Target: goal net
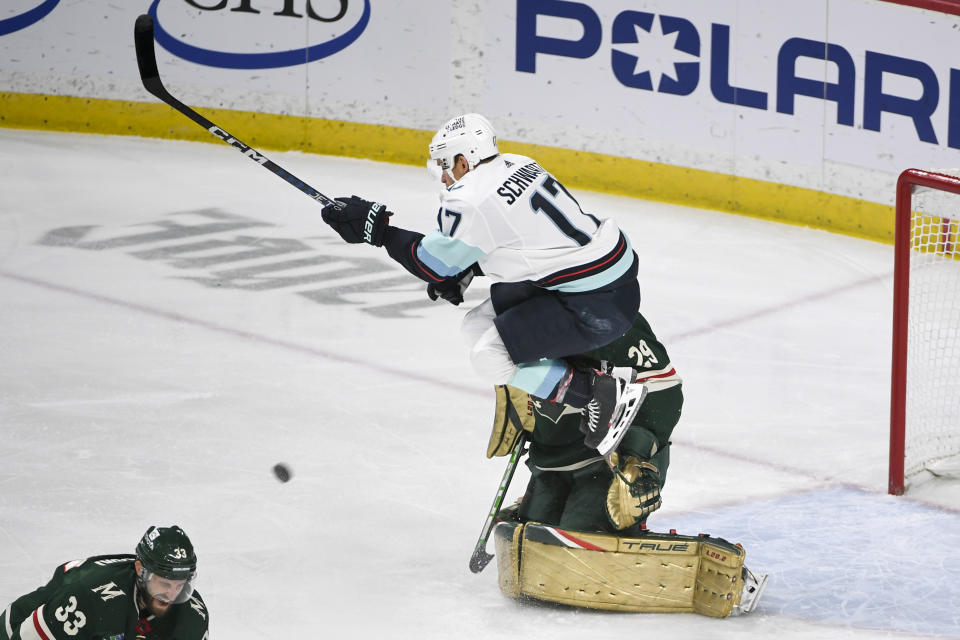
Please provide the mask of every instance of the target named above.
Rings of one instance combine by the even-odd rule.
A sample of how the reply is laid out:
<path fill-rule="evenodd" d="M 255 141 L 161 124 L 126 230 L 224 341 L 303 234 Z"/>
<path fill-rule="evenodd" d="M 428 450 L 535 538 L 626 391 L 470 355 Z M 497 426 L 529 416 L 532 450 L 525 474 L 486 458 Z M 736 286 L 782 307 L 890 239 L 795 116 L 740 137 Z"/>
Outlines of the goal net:
<path fill-rule="evenodd" d="M 960 245 L 960 170 L 936 172 L 908 169 L 901 174 L 897 188 L 896 218 L 889 489 L 890 494 L 902 494 L 907 480 L 925 471 L 931 474 L 960 477 Z"/>

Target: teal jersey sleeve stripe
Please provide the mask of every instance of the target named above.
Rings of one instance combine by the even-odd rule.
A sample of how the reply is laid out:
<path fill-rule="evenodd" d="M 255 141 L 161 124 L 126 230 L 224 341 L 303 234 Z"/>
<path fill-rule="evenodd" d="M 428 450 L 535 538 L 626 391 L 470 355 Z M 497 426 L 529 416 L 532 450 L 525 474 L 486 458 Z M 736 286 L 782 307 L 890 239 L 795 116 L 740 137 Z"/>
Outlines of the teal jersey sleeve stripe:
<path fill-rule="evenodd" d="M 450 277 L 460 273 L 486 255 L 481 249 L 445 235 L 439 231 L 433 231 L 423 237 L 417 248 L 417 258 L 428 268 L 439 276 L 444 277 Z"/>
<path fill-rule="evenodd" d="M 567 367 L 562 361 L 545 359 L 537 362 L 519 364 L 517 370 L 511 378 L 508 384 L 524 391 L 537 398 L 548 398 L 567 371 Z"/>

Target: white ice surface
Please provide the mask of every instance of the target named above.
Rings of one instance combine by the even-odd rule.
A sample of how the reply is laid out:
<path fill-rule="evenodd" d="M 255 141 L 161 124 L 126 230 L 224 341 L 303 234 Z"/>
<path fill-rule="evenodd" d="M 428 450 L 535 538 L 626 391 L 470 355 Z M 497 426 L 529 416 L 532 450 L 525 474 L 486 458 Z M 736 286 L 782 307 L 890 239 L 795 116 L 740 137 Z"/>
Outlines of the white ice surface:
<path fill-rule="evenodd" d="M 666 345 L 684 381 L 685 408 L 675 436 L 663 508 L 650 519 L 651 529 L 714 534 L 745 545 L 748 567 L 772 575 L 760 608 L 748 617 L 715 620 L 697 616 L 620 614 L 519 604 L 498 591 L 495 565 L 475 576 L 466 567 L 505 462 L 484 458 L 494 396 L 471 372 L 457 329 L 465 308 L 427 302 L 422 286 L 376 248 L 343 245 L 319 218 L 320 206 L 227 146 L 0 129 L 0 606 L 46 581 L 57 563 L 101 553 L 129 552 L 148 524 L 181 524 L 200 553 L 199 589 L 211 608 L 213 639 L 312 637 L 437 638 L 771 638 L 960 637 L 960 491 L 956 483 L 933 481 L 912 488 L 905 499 L 886 496 L 892 247 L 825 232 L 595 193 L 578 193 L 585 210 L 618 218 L 641 257 L 642 310 Z M 389 203 L 398 225 L 425 231 L 433 226 L 437 199 L 424 169 L 291 153 L 269 153 L 272 159 L 330 196 L 357 194 Z M 280 485 L 269 471 L 280 460 L 292 466 L 293 480 Z M 186 237 L 184 225 L 234 224 Z M 507 497 L 519 497 L 528 476 L 521 468 Z M 485 279 L 478 279 L 467 302 L 482 300 Z"/>

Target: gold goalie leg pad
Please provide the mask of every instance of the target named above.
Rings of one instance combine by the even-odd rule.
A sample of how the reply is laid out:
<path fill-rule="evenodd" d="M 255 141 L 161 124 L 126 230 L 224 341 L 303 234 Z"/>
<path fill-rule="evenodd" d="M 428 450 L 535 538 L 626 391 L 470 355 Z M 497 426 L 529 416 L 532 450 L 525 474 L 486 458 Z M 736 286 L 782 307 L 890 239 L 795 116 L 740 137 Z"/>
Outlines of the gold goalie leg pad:
<path fill-rule="evenodd" d="M 693 612 L 712 617 L 727 617 L 740 602 L 743 585 L 745 552 L 742 547 L 708 535 L 690 536 L 649 532 L 638 538 L 621 538 L 605 534 L 569 531 L 536 523 L 498 523 L 495 538 L 500 587 L 505 594 L 517 598 L 522 596 L 579 607 L 637 612 Z"/>
<path fill-rule="evenodd" d="M 518 522 L 501 522 L 496 525 L 494 532 L 495 553 L 499 577 L 499 585 L 504 594 L 517 599 L 522 596 L 519 571 L 520 567 L 520 546 L 524 525 Z"/>

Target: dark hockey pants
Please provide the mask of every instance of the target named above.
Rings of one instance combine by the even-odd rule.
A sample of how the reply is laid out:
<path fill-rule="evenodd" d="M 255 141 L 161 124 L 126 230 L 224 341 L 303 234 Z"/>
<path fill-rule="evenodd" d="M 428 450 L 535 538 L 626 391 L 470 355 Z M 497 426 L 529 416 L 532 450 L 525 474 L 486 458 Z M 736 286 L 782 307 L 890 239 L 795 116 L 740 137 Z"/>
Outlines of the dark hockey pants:
<path fill-rule="evenodd" d="M 632 325 L 640 304 L 639 285 L 635 278 L 613 289 L 572 294 L 546 290 L 529 283 L 496 283 L 491 288 L 491 301 L 497 314 L 494 322 L 513 363 L 534 362 L 542 358 L 557 359 L 589 351 L 608 344 L 625 333 Z"/>

